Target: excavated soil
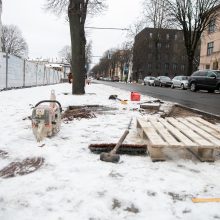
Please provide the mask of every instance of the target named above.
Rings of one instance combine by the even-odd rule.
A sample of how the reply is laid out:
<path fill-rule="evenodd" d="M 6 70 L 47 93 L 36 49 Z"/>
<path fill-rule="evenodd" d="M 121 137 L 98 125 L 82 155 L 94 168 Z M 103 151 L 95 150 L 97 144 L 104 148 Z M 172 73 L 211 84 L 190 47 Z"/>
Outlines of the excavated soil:
<path fill-rule="evenodd" d="M 33 158 L 27 158 L 20 162 L 13 162 L 11 163 L 7 166 L 1 170 L 0 171 L 0 177 L 4 178 L 8 178 L 12 177 L 25 175 L 36 171 L 37 170 L 43 165 L 45 161 L 44 158 L 40 157 L 35 157 Z"/>

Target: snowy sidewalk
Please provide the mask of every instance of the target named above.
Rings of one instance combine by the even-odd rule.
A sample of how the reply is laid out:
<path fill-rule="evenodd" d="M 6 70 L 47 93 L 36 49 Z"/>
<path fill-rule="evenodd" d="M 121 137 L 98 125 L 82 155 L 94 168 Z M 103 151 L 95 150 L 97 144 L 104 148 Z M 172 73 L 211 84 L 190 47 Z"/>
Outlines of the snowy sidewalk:
<path fill-rule="evenodd" d="M 45 158 L 45 164 L 38 170 L 30 174 L 6 179 L 0 178 L 0 220 L 68 220 L 72 219 L 83 220 L 119 220 L 123 219 L 140 220 L 165 220 L 184 219 L 195 220 L 220 219 L 220 203 L 193 204 L 191 200 L 192 197 L 205 197 L 212 198 L 220 197 L 220 161 L 218 160 L 214 163 L 204 163 L 181 159 L 162 162 L 152 163 L 148 156 L 130 156 L 122 155 L 119 164 L 106 163 L 99 160 L 99 156 L 90 152 L 88 146 L 93 143 L 116 143 L 125 129 L 131 117 L 137 117 L 141 113 L 135 110 L 140 106 L 133 101 L 124 106 L 117 101 L 108 99 L 109 95 L 116 94 L 119 98 L 130 100 L 130 92 L 99 84 L 86 85 L 86 95 L 81 96 L 71 95 L 71 85 L 66 84 L 6 91 L 0 93 L 0 118 L 1 122 L 0 131 L 0 150 L 8 152 L 8 157 L 0 157 L 0 169 L 15 161 L 20 161 L 26 158 L 39 156 Z M 48 99 L 53 88 L 56 93 L 57 99 L 64 109 L 71 105 L 101 105 L 118 109 L 105 114 L 96 114 L 96 118 L 88 119 L 74 120 L 68 123 L 62 123 L 61 131 L 54 137 L 45 139 L 41 144 L 37 143 L 32 133 L 31 122 L 27 117 L 31 115 L 31 107 L 41 100 Z M 142 141 L 137 134 L 134 120 L 132 124 L 132 130 L 124 142 L 129 144 L 141 143 Z M 148 101 L 154 98 L 142 96 L 141 101 Z M 170 104 L 166 103 L 163 108 L 169 108 Z M 38 147 L 44 143 L 44 147 Z"/>

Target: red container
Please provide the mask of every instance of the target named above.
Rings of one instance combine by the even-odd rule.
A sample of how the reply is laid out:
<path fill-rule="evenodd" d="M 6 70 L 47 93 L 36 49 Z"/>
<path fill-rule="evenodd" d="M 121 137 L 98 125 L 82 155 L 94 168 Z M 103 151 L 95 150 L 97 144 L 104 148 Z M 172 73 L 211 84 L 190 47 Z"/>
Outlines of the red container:
<path fill-rule="evenodd" d="M 131 92 L 131 101 L 140 101 L 140 94 L 137 92 Z"/>

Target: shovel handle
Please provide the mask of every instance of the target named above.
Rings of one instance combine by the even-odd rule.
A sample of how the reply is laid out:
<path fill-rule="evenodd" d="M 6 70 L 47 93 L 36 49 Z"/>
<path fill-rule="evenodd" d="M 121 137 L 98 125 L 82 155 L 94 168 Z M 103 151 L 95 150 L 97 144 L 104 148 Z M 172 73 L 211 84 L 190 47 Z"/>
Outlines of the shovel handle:
<path fill-rule="evenodd" d="M 127 128 L 121 137 L 117 144 L 112 150 L 112 151 L 109 153 L 114 154 L 116 153 L 118 149 L 121 145 L 125 139 L 129 132 L 129 131 Z"/>

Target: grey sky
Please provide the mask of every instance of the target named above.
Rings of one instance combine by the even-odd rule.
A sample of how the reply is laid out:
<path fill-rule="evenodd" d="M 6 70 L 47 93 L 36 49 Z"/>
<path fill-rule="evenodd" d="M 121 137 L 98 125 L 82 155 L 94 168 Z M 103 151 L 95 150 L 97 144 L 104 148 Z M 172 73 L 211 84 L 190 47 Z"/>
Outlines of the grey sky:
<path fill-rule="evenodd" d="M 16 25 L 21 29 L 22 33 L 28 44 L 29 48 L 29 57 L 34 58 L 38 58 L 40 57 L 45 58 L 58 57 L 58 53 L 62 48 L 64 46 L 70 44 L 69 29 L 68 23 L 65 20 L 43 10 L 43 6 L 46 0 L 3 0 L 3 5 L 2 24 L 12 24 Z M 104 12 L 100 15 L 88 20 L 87 26 L 110 27 L 119 27 L 126 28 L 136 20 L 142 14 L 141 4 L 141 0 L 106 0 L 109 6 L 107 11 Z M 126 40 L 126 34 L 125 32 L 110 30 L 89 30 L 87 40 L 92 40 L 93 44 L 93 55 L 102 55 L 107 49 L 120 46 L 122 42 Z M 97 62 L 99 58 L 94 58 L 93 63 Z"/>

